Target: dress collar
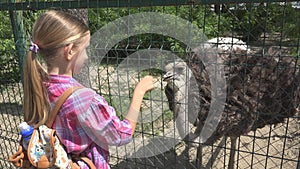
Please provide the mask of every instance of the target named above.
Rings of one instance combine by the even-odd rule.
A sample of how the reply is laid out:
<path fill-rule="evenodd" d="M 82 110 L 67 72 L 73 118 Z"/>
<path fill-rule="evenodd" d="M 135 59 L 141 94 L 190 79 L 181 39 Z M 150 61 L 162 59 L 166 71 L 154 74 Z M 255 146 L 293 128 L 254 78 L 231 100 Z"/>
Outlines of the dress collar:
<path fill-rule="evenodd" d="M 69 82 L 73 81 L 73 77 L 64 75 L 60 75 L 50 74 L 49 77 L 49 82 L 52 83 L 71 83 Z"/>

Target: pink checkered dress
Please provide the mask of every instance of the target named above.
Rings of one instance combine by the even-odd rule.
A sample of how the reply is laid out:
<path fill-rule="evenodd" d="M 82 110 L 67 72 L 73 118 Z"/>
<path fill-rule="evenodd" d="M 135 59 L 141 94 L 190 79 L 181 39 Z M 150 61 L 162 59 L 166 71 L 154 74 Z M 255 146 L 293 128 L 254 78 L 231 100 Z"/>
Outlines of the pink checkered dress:
<path fill-rule="evenodd" d="M 66 147 L 67 151 L 76 154 L 84 154 L 93 161 L 97 169 L 110 169 L 108 159 L 109 157 L 108 146 L 118 146 L 126 144 L 130 142 L 132 138 L 132 133 L 131 135 L 132 128 L 129 122 L 126 120 L 121 121 L 116 115 L 116 113 L 113 107 L 109 106 L 105 99 L 94 91 L 88 88 L 84 88 L 76 91 L 68 98 L 61 108 L 52 127 L 56 130 L 57 134 L 61 141 Z M 81 86 L 81 84 L 71 77 L 58 75 L 50 75 L 49 81 L 45 82 L 48 92 L 51 106 L 53 106 L 61 94 L 67 89 L 73 86 Z M 80 163 L 81 168 L 88 168 L 84 163 Z"/>

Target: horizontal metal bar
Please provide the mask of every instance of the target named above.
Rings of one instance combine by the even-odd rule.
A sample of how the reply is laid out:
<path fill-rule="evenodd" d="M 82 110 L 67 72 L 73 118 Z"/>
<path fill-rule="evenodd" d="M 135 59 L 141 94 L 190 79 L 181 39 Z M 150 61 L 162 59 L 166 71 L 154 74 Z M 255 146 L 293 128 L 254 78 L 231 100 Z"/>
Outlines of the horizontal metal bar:
<path fill-rule="evenodd" d="M 0 3 L 0 10 L 40 10 L 52 8 L 66 8 L 70 9 L 75 8 L 101 8 L 124 7 L 135 7 L 158 6 L 173 6 L 175 5 L 208 4 L 243 3 L 250 3 L 273 2 L 287 2 L 280 0 L 248 0 L 97 0 L 88 0 L 84 1 L 65 1 L 37 2 L 39 1 L 31 2 L 24 2 L 10 3 L 8 2 L 4 3 Z"/>

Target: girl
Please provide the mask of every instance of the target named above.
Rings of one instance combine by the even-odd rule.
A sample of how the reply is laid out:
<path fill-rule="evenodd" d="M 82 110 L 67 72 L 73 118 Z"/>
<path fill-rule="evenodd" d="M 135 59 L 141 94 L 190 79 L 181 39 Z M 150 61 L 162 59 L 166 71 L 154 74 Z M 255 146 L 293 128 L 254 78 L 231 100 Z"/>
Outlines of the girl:
<path fill-rule="evenodd" d="M 90 35 L 88 28 L 84 23 L 74 16 L 61 11 L 51 10 L 41 15 L 34 24 L 31 45 L 24 64 L 24 105 L 25 121 L 32 126 L 37 127 L 45 123 L 48 117 L 48 113 L 59 97 L 66 89 L 82 85 L 71 76 L 76 73 L 79 73 L 82 66 L 87 57 L 86 49 L 89 45 Z M 97 169 L 105 169 L 109 168 L 108 155 L 108 145 L 114 145 L 118 146 L 130 142 L 135 129 L 139 111 L 144 94 L 148 91 L 154 88 L 154 81 L 152 76 L 145 76 L 137 85 L 134 91 L 132 101 L 127 115 L 123 121 L 118 118 L 114 109 L 106 102 L 104 98 L 97 94 L 93 90 L 86 88 L 80 89 L 72 94 L 66 101 L 61 108 L 52 127 L 56 130 L 57 134 L 61 141 L 65 146 L 68 153 L 78 154 L 86 156 L 93 161 Z M 36 58 L 37 52 L 41 55 L 47 66 L 47 70 L 45 70 Z M 89 168 L 83 162 L 79 162 L 80 168 Z"/>

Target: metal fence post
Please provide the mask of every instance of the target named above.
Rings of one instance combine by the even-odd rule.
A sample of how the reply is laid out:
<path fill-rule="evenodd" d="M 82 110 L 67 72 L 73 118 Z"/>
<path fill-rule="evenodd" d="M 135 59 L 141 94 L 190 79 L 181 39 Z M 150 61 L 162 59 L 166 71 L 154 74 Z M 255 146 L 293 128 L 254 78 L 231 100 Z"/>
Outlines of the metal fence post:
<path fill-rule="evenodd" d="M 26 46 L 25 48 L 26 40 L 26 33 L 23 22 L 23 16 L 22 18 L 23 11 L 10 10 L 9 12 L 10 18 L 11 23 L 13 32 L 15 45 L 16 49 L 16 52 L 18 59 L 21 75 L 21 79 L 23 84 L 23 59 L 25 58 L 26 54 Z M 9 1 L 12 3 L 13 3 L 17 2 L 14 0 Z"/>

